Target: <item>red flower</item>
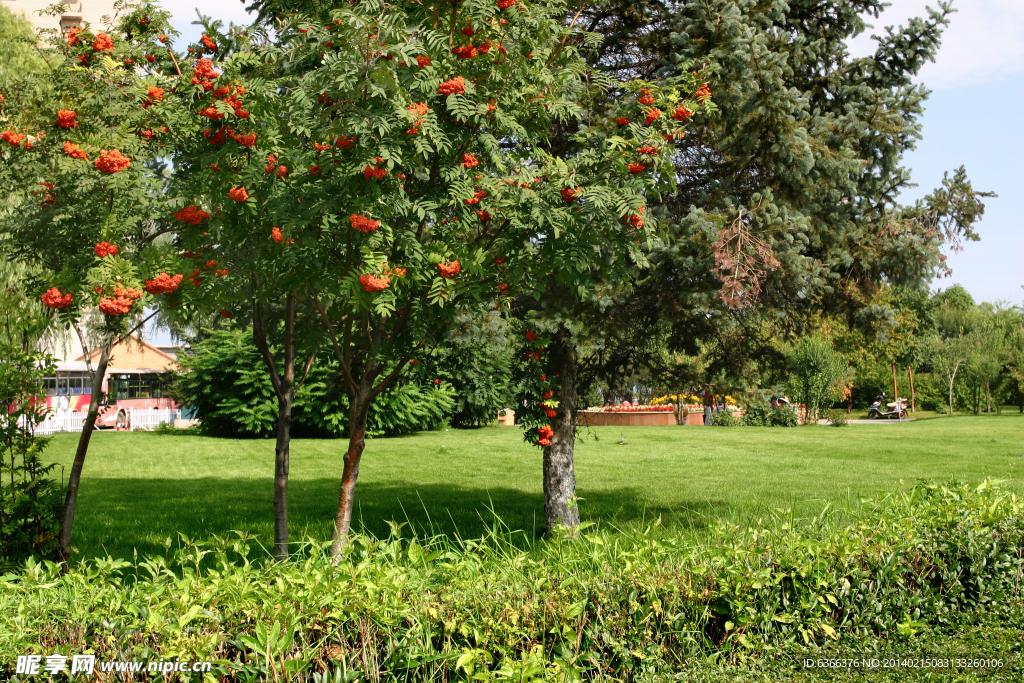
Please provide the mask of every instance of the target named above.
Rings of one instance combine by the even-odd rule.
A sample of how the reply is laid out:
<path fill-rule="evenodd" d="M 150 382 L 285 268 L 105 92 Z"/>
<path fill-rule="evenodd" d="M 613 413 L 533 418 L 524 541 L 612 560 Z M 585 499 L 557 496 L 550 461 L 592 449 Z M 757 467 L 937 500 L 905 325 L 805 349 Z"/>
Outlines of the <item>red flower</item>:
<path fill-rule="evenodd" d="M 620 126 L 628 124 L 631 121 L 627 118 L 621 117 L 615 119 L 616 124 Z"/>
<path fill-rule="evenodd" d="M 656 108 L 652 108 L 646 115 L 645 122 L 646 125 L 649 125 L 659 118 L 661 116 L 662 112 Z"/>
<path fill-rule="evenodd" d="M 210 217 L 209 213 L 199 209 L 193 205 L 181 209 L 173 213 L 173 216 L 179 220 L 194 225 L 198 225 L 206 220 Z"/>
<path fill-rule="evenodd" d="M 441 83 L 438 88 L 438 93 L 446 96 L 454 94 L 464 94 L 465 90 L 465 83 L 463 78 L 460 76 Z"/>
<path fill-rule="evenodd" d="M 124 170 L 131 166 L 131 161 L 117 150 L 101 150 L 100 155 L 94 162 L 95 167 L 100 171 L 111 174 Z"/>
<path fill-rule="evenodd" d="M 419 68 L 423 68 L 432 64 L 428 56 L 421 55 L 416 57 L 416 61 Z"/>
<path fill-rule="evenodd" d="M 641 163 L 634 163 L 627 166 L 628 170 L 633 174 L 637 174 L 642 172 L 646 169 L 646 165 Z"/>
<path fill-rule="evenodd" d="M 380 222 L 371 219 L 365 216 L 357 214 L 352 214 L 350 217 L 350 224 L 352 228 L 367 233 L 372 233 L 380 227 Z"/>
<path fill-rule="evenodd" d="M 162 272 L 154 278 L 144 282 L 144 288 L 151 294 L 165 294 L 173 292 L 178 288 L 184 276 L 180 273 L 170 277 L 166 272 Z"/>
<path fill-rule="evenodd" d="M 684 121 L 692 116 L 692 112 L 685 107 L 679 105 L 675 110 L 671 117 L 672 118 L 679 121 Z"/>
<path fill-rule="evenodd" d="M 72 158 L 89 161 L 85 152 L 80 149 L 77 144 L 71 143 L 69 140 L 64 143 L 63 149 L 68 156 Z"/>
<path fill-rule="evenodd" d="M 272 228 L 271 235 L 272 240 L 278 243 L 281 243 L 283 239 L 283 233 L 280 228 L 276 226 Z"/>
<path fill-rule="evenodd" d="M 525 338 L 529 341 L 532 342 L 536 340 L 537 336 L 533 331 L 529 331 L 525 334 Z"/>
<path fill-rule="evenodd" d="M 438 269 L 441 277 L 448 278 L 454 278 L 461 270 L 461 264 L 457 259 L 448 263 L 438 263 Z"/>
<path fill-rule="evenodd" d="M 61 128 L 67 129 L 80 126 L 76 120 L 77 112 L 62 109 L 58 111 L 56 125 Z"/>
<path fill-rule="evenodd" d="M 216 43 L 210 38 L 207 35 L 203 34 L 200 42 L 209 52 L 214 53 L 218 51 L 218 47 Z"/>
<path fill-rule="evenodd" d="M 245 202 L 249 197 L 248 193 L 244 187 L 234 187 L 228 192 L 228 196 L 232 199 L 237 202 Z"/>
<path fill-rule="evenodd" d="M 388 277 L 378 277 L 370 275 L 360 275 L 359 278 L 360 283 L 364 291 L 371 293 L 379 292 L 386 288 L 389 284 L 390 280 Z"/>
<path fill-rule="evenodd" d="M 98 32 L 96 35 L 96 41 L 92 43 L 92 49 L 96 52 L 100 52 L 111 51 L 113 48 L 113 44 L 109 35 L 103 32 Z"/>
<path fill-rule="evenodd" d="M 582 188 L 578 187 L 574 189 L 568 188 L 561 188 L 560 193 L 564 203 L 572 203 L 582 195 Z"/>
<path fill-rule="evenodd" d="M 41 296 L 42 302 L 48 307 L 55 309 L 61 309 L 66 307 L 72 303 L 73 295 L 69 293 L 62 295 L 58 288 L 55 287 L 50 289 Z"/>
<path fill-rule="evenodd" d="M 116 256 L 119 252 L 118 247 L 105 241 L 95 244 L 94 252 L 98 257 L 103 258 L 109 255 L 112 256 Z"/>

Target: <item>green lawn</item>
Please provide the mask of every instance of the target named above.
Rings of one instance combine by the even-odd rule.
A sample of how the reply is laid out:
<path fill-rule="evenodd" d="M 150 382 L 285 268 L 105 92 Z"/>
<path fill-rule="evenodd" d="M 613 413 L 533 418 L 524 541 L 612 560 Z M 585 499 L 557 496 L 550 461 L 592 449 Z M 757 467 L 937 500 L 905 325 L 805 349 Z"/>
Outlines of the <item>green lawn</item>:
<path fill-rule="evenodd" d="M 776 428 L 599 428 L 582 431 L 577 451 L 578 490 L 584 519 L 606 524 L 629 525 L 661 517 L 666 526 L 684 529 L 701 528 L 714 518 L 755 519 L 779 508 L 792 508 L 797 516 L 817 514 L 827 502 L 842 510 L 860 498 L 920 479 L 979 481 L 987 477 L 1005 478 L 1016 491 L 1024 491 L 1024 418 L 1015 412 L 998 416 L 954 416 L 894 424 Z M 83 478 L 73 543 L 84 556 L 156 551 L 162 539 L 180 532 L 196 538 L 244 528 L 271 542 L 273 441 L 213 439 L 181 433 L 104 433 L 95 434 Z M 440 532 L 476 536 L 493 520 L 489 507 L 510 527 L 535 533 L 543 514 L 540 450 L 523 444 L 519 428 L 497 427 L 475 430 L 450 430 L 368 442 L 357 490 L 357 525 L 379 536 L 388 532 L 386 520 L 409 521 L 422 533 Z M 345 442 L 334 440 L 297 440 L 292 443 L 290 510 L 292 538 L 328 538 L 336 506 Z M 47 453 L 66 467 L 70 466 L 77 435 L 56 435 Z"/>

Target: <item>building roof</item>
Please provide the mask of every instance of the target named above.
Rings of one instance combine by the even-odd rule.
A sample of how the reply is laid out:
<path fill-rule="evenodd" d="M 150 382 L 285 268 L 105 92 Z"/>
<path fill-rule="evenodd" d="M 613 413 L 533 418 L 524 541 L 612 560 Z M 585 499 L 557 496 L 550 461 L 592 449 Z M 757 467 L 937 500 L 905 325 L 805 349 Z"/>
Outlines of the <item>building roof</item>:
<path fill-rule="evenodd" d="M 176 359 L 158 348 L 139 338 L 135 335 L 132 335 L 114 348 L 108 366 L 109 370 L 160 370 L 177 369 Z M 96 349 L 90 355 L 90 359 L 94 361 L 98 359 L 100 350 Z M 82 354 L 76 361 L 84 361 L 86 355 Z"/>

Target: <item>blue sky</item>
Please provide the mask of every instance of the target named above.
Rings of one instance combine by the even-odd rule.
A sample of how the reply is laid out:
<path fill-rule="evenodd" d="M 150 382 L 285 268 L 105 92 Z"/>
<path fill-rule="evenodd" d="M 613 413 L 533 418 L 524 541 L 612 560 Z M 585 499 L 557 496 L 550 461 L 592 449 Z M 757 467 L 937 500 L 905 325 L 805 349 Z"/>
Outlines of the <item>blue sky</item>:
<path fill-rule="evenodd" d="M 1024 0 L 957 0 L 951 26 L 947 29 L 937 61 L 924 67 L 919 80 L 933 90 L 923 120 L 923 141 L 905 159 L 905 165 L 913 170 L 912 180 L 919 186 L 905 193 L 904 200 L 910 203 L 941 184 L 943 173 L 964 165 L 976 189 L 996 192 L 1000 196 L 987 201 L 985 217 L 977 228 L 982 241 L 967 243 L 962 252 L 948 254 L 953 276 L 933 282 L 934 288 L 944 288 L 959 282 L 979 301 L 1003 300 L 1015 304 L 1024 303 L 1024 231 L 1022 227 L 1024 172 L 1020 161 L 1024 156 L 1024 7 Z M 875 28 L 850 43 L 851 52 L 858 57 L 873 52 L 871 33 L 880 34 L 885 26 L 903 24 L 909 16 L 923 16 L 926 0 L 891 0 L 891 5 L 878 20 L 870 19 Z M 237 0 L 208 0 L 201 4 L 205 13 L 224 22 L 247 23 L 244 3 Z M 195 2 L 168 2 L 164 5 L 175 13 L 173 22 L 186 42 L 196 42 L 201 32 L 189 23 L 195 19 Z"/>

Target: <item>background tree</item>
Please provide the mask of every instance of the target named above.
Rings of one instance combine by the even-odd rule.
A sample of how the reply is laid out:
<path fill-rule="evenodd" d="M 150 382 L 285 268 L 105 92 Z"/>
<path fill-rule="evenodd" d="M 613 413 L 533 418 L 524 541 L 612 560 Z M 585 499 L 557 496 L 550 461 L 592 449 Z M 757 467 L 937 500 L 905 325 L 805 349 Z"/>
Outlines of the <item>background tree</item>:
<path fill-rule="evenodd" d="M 790 374 L 790 397 L 798 403 L 806 407 L 804 419 L 806 424 L 815 424 L 822 408 L 830 405 L 841 397 L 843 389 L 850 375 L 850 368 L 846 361 L 828 340 L 818 335 L 806 337 L 796 342 L 788 354 Z"/>
<path fill-rule="evenodd" d="M 159 161 L 175 121 L 175 107 L 163 104 L 159 77 L 146 58 L 164 51 L 158 36 L 168 33 L 167 14 L 147 4 L 130 9 L 105 30 L 74 27 L 65 35 L 47 34 L 44 53 L 49 69 L 7 85 L 0 186 L 18 205 L 3 216 L 4 253 L 34 266 L 25 283 L 54 312 L 57 327 L 74 330 L 82 344 L 91 381 L 91 401 L 71 470 L 61 520 L 59 559 L 69 560 L 78 487 L 91 436 L 102 401 L 103 380 L 113 346 L 144 325 L 143 310 L 152 297 L 175 289 L 182 276 L 173 277 L 175 259 L 161 238 L 168 230 L 166 210 L 161 198 L 163 183 Z M 83 329 L 83 318 L 98 309 L 100 322 L 93 329 Z"/>

